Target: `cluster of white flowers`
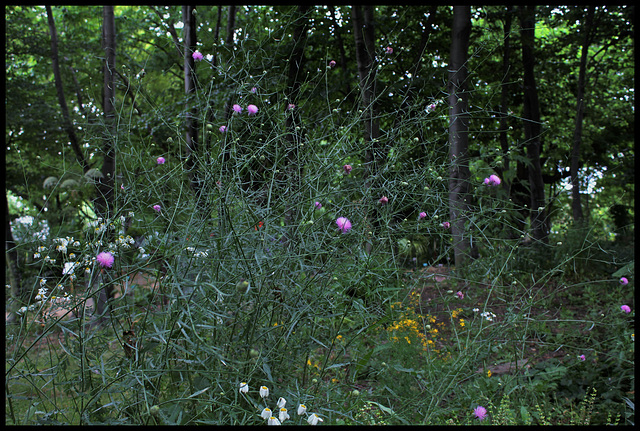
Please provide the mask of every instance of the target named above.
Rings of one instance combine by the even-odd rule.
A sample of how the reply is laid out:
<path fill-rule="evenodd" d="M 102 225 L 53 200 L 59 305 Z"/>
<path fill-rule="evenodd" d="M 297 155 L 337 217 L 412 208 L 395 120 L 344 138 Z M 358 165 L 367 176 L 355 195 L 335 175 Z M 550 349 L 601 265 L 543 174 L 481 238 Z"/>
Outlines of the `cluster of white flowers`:
<path fill-rule="evenodd" d="M 63 302 L 67 302 L 71 300 L 71 298 L 69 294 L 65 292 L 64 296 L 60 297 L 53 295 L 47 298 L 49 292 L 46 286 L 46 279 L 40 279 L 40 287 L 35 297 L 35 302 L 28 306 L 23 306 L 19 308 L 16 312 L 17 314 L 22 315 L 28 311 L 32 311 L 41 307 L 46 300 L 56 301 L 58 299 L 62 299 Z M 63 286 L 59 284 L 56 286 L 58 290 L 63 290 Z"/>
<path fill-rule="evenodd" d="M 65 238 L 57 238 L 53 239 L 53 242 L 58 245 L 56 245 L 56 250 L 66 255 L 68 247 L 71 246 L 77 247 L 80 245 L 79 241 L 74 241 L 73 237 L 67 237 Z"/>
<path fill-rule="evenodd" d="M 207 258 L 208 256 L 208 252 L 206 251 L 196 251 L 195 247 L 189 246 L 191 247 L 186 247 L 186 250 L 191 253 L 193 253 L 193 256 L 197 258 Z"/>
<path fill-rule="evenodd" d="M 102 217 L 98 217 L 98 219 L 93 221 L 89 222 L 89 227 L 95 228 L 94 229 L 95 233 L 99 235 L 103 233 L 106 229 L 107 227 L 107 223 L 104 223 Z"/>
<path fill-rule="evenodd" d="M 129 235 L 119 235 L 119 236 L 115 241 L 117 247 L 128 248 L 135 243 L 135 240 Z"/>
<path fill-rule="evenodd" d="M 484 318 L 488 321 L 493 321 L 496 316 L 497 315 L 492 312 L 487 311 L 480 313 L 480 316 Z M 475 312 L 479 312 L 479 310 L 478 308 L 474 308 L 473 311 Z"/>
<path fill-rule="evenodd" d="M 46 251 L 47 249 L 47 247 L 43 246 L 39 246 L 34 254 L 34 259 L 40 258 L 42 252 Z"/>
<path fill-rule="evenodd" d="M 276 404 L 277 416 L 270 408 L 265 407 L 260 414 L 260 416 L 267 421 L 267 425 L 281 425 L 286 420 L 291 418 L 285 406 L 287 402 L 285 398 L 280 397 Z M 307 414 L 307 422 L 311 425 L 316 425 L 324 420 L 315 413 L 307 413 L 307 407 L 303 404 L 299 404 L 297 411 L 298 417 Z M 269 396 L 269 389 L 265 386 L 260 386 L 259 393 L 260 397 L 264 399 Z M 240 393 L 245 394 L 249 393 L 249 385 L 245 382 L 241 382 L 239 389 Z"/>

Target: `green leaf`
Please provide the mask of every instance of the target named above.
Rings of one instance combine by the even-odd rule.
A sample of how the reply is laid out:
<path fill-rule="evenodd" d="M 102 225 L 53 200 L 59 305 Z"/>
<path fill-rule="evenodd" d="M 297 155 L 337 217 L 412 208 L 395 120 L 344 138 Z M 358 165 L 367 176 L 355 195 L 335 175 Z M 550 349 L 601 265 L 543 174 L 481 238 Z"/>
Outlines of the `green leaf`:
<path fill-rule="evenodd" d="M 626 275 L 633 274 L 634 262 L 635 261 L 632 261 L 628 263 L 628 264 L 621 268 L 613 274 L 612 273 L 612 277 L 617 278 L 621 277 Z"/>

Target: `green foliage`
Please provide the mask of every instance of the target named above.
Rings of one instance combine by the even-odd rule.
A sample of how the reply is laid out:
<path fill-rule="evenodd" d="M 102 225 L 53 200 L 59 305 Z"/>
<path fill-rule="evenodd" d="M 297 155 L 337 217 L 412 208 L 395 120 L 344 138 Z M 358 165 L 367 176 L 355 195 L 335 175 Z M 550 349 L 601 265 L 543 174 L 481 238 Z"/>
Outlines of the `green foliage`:
<path fill-rule="evenodd" d="M 449 50 L 451 7 L 376 6 L 377 107 L 383 153 L 372 170 L 366 159 L 372 148 L 363 137 L 363 109 L 357 79 L 350 6 L 314 6 L 302 15 L 296 6 L 237 6 L 233 34 L 226 34 L 229 7 L 196 7 L 198 49 L 206 57 L 195 65 L 196 93 L 184 95 L 181 7 L 116 6 L 117 55 L 116 128 L 107 135 L 102 113 L 101 9 L 97 7 L 53 7 L 60 43 L 63 84 L 89 168 L 85 173 L 68 145 L 52 80 L 46 12 L 37 6 L 7 6 L 7 195 L 12 215 L 31 215 L 33 223 L 12 222 L 23 286 L 31 300 L 24 304 L 8 296 L 8 311 L 18 311 L 18 323 L 6 327 L 6 420 L 7 424 L 109 425 L 261 425 L 264 408 L 279 417 L 278 399 L 285 398 L 291 424 L 304 424 L 317 416 L 326 424 L 478 424 L 472 409 L 483 405 L 489 412 L 485 423 L 500 425 L 633 423 L 634 419 L 634 315 L 619 308 L 623 303 L 633 307 L 633 193 L 617 193 L 632 185 L 632 79 L 625 7 L 598 10 L 621 36 L 597 54 L 592 70 L 604 83 L 592 86 L 592 99 L 611 97 L 611 109 L 594 104 L 585 141 L 585 172 L 599 172 L 591 193 L 591 227 L 572 226 L 567 191 L 549 204 L 555 227 L 547 245 L 526 242 L 528 212 L 511 189 L 527 160 L 522 135 L 518 61 L 507 78 L 500 75 L 505 7 L 475 7 L 470 61 L 471 211 L 466 229 L 480 255 L 464 267 L 451 267 L 452 247 L 448 201 L 450 169 L 446 83 Z M 582 8 L 566 7 L 562 16 L 540 8 L 540 88 L 544 107 L 546 174 L 562 170 L 570 149 L 577 24 Z M 98 218 L 93 205 L 107 139 L 115 143 L 115 182 L 110 217 Z M 499 145 L 501 85 L 509 86 L 508 151 Z M 187 150 L 184 129 L 185 107 L 196 111 L 199 147 Z M 304 59 L 295 78 L 289 75 L 297 29 L 305 22 Z M 102 291 L 113 290 L 105 316 L 95 311 Z M 104 250 L 115 255 L 114 266 L 103 269 L 95 259 Z M 485 187 L 483 178 L 498 172 L 508 187 Z M 336 218 L 348 217 L 353 229 L 341 233 Z M 603 31 L 593 49 L 612 35 Z M 247 114 L 247 104 L 257 105 L 256 115 Z M 240 114 L 229 109 L 235 102 L 244 108 Z M 517 25 L 510 36 L 518 48 Z M 298 416 L 299 403 L 308 409 Z M 202 187 L 194 192 L 192 178 Z"/>

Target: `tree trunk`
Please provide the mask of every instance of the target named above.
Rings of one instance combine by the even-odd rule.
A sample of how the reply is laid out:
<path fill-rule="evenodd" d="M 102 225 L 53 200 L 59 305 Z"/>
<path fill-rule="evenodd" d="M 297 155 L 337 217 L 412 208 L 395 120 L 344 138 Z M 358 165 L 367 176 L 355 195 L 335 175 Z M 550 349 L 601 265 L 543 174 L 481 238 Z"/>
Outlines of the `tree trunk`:
<path fill-rule="evenodd" d="M 580 61 L 577 93 L 576 112 L 576 116 L 570 169 L 572 189 L 572 211 L 574 222 L 578 224 L 582 223 L 584 220 L 580 194 L 580 187 L 578 173 L 580 166 L 580 151 L 584 113 L 584 104 L 586 81 L 588 49 L 589 49 L 595 6 L 591 5 L 588 8 L 583 29 L 584 36 Z"/>
<path fill-rule="evenodd" d="M 545 208 L 545 196 L 540 157 L 541 149 L 541 124 L 539 103 L 534 72 L 535 58 L 534 54 L 535 32 L 535 6 L 519 6 L 520 16 L 523 70 L 524 96 L 524 103 L 523 110 L 525 138 L 527 145 L 527 156 L 530 162 L 528 173 L 530 192 L 530 211 L 532 238 L 537 241 L 548 242 L 548 231 Z"/>
<path fill-rule="evenodd" d="M 105 121 L 105 132 L 103 148 L 103 155 L 102 176 L 96 184 L 97 195 L 94 201 L 95 210 L 97 215 L 107 221 L 113 216 L 115 164 L 115 118 L 116 114 L 115 103 L 116 49 L 114 6 L 103 6 L 103 47 L 105 54 L 103 97 L 103 106 Z M 109 279 L 108 272 L 99 270 L 90 282 L 91 291 L 97 291 L 99 295 L 95 298 L 96 306 L 96 317 L 92 324 L 103 324 L 109 312 L 108 307 L 108 300 L 112 298 L 113 292 L 113 285 Z M 108 243 L 114 238 L 114 231 L 107 229 L 102 240 L 104 243 Z M 104 288 L 100 288 L 100 284 L 104 284 Z"/>
<path fill-rule="evenodd" d="M 449 194 L 450 226 L 453 238 L 453 245 L 456 267 L 463 266 L 469 257 L 476 257 L 475 247 L 472 246 L 468 229 L 464 227 L 470 210 L 469 203 L 469 182 L 470 174 L 468 162 L 468 100 L 469 96 L 466 87 L 467 74 L 466 65 L 468 57 L 469 36 L 471 29 L 471 19 L 470 6 L 454 6 L 453 12 L 452 39 L 450 51 L 449 78 L 448 82 L 449 122 L 450 165 Z"/>
<path fill-rule="evenodd" d="M 214 35 L 214 41 L 217 43 L 219 39 L 221 23 L 222 13 L 222 5 L 218 5 L 217 8 L 217 17 L 215 30 Z M 213 53 L 212 64 L 212 68 L 215 68 L 217 65 L 218 55 L 217 50 Z"/>
<path fill-rule="evenodd" d="M 510 81 L 509 76 L 509 72 L 511 68 L 510 59 L 510 38 L 512 18 L 512 6 L 506 6 L 505 20 L 503 30 L 504 43 L 503 48 L 503 63 L 501 93 L 500 116 L 500 131 L 499 138 L 502 150 L 503 164 L 503 173 L 510 169 L 510 160 L 508 154 L 509 150 L 508 139 L 508 108 L 510 91 L 508 84 Z M 505 179 L 503 174 L 502 178 L 502 186 L 508 194 L 510 187 L 510 182 Z"/>
<path fill-rule="evenodd" d="M 8 271 L 11 297 L 13 301 L 10 303 L 8 308 L 9 314 L 6 320 L 6 324 L 11 324 L 16 323 L 17 317 L 15 311 L 21 307 L 29 304 L 29 292 L 23 290 L 21 274 L 19 268 L 17 245 L 11 231 L 11 216 L 9 212 L 9 208 L 7 194 L 5 189 L 6 208 L 5 231 L 5 243 L 6 267 Z"/>
<path fill-rule="evenodd" d="M 373 14 L 373 6 L 352 6 L 352 16 L 356 49 L 356 57 L 364 115 L 363 116 L 365 128 L 365 142 L 367 149 L 365 155 L 365 180 L 376 174 L 380 158 L 381 148 L 378 140 L 380 133 L 375 100 L 376 88 L 375 45 L 375 32 Z"/>
<path fill-rule="evenodd" d="M 66 101 L 59 64 L 58 45 L 57 32 L 51 6 L 45 6 L 47 13 L 48 23 L 51 39 L 51 49 L 53 72 L 57 95 L 63 118 L 63 126 L 69 138 L 70 143 L 78 161 L 82 167 L 85 173 L 89 170 L 89 166 L 85 158 L 81 148 L 71 119 Z"/>
<path fill-rule="evenodd" d="M 331 5 L 329 8 L 331 12 L 331 17 L 334 28 L 335 36 L 337 44 L 340 54 L 340 60 L 339 64 L 342 71 L 343 80 L 342 80 L 345 84 L 345 97 L 350 98 L 352 93 L 351 91 L 350 80 L 347 76 L 350 76 L 350 72 L 349 67 L 347 62 L 347 58 L 344 44 L 342 36 L 342 28 L 338 24 L 335 11 L 335 6 Z"/>
<path fill-rule="evenodd" d="M 220 140 L 222 158 L 221 159 L 221 180 L 226 181 L 232 177 L 233 168 L 230 163 L 231 157 L 231 143 L 224 139 Z M 224 60 L 229 60 L 233 53 L 233 35 L 235 31 L 235 26 L 236 6 L 228 6 L 228 11 L 226 32 L 225 45 L 227 49 L 229 57 Z M 224 199 L 223 193 L 219 202 L 218 211 L 218 218 L 219 234 L 224 237 L 228 230 L 228 220 L 229 215 L 227 209 L 227 205 Z M 229 96 L 224 107 L 224 123 L 228 124 L 231 115 L 233 100 L 233 96 Z"/>
<path fill-rule="evenodd" d="M 375 100 L 376 88 L 375 41 L 375 32 L 373 14 L 373 6 L 369 5 L 364 6 L 356 5 L 352 7 L 352 20 L 354 32 L 356 59 L 361 91 L 363 111 L 363 117 L 365 132 L 364 138 L 366 147 L 365 153 L 364 174 L 365 187 L 369 190 L 372 186 L 371 182 L 379 170 L 379 165 L 384 157 L 379 140 L 380 133 Z M 378 221 L 375 206 L 369 216 L 372 232 L 377 232 Z M 369 238 L 365 244 L 365 252 L 370 253 L 372 249 L 372 244 Z"/>
<path fill-rule="evenodd" d="M 197 108 L 193 99 L 195 95 L 195 61 L 192 55 L 196 50 L 196 21 L 194 11 L 196 6 L 183 6 L 182 11 L 184 27 L 184 72 L 185 92 L 187 100 L 186 105 L 186 166 L 191 183 L 192 188 L 198 198 L 200 198 L 201 187 L 201 183 L 197 166 L 198 134 Z"/>
<path fill-rule="evenodd" d="M 285 128 L 288 145 L 285 159 L 287 163 L 286 169 L 288 189 L 285 194 L 288 198 L 287 207 L 284 214 L 285 224 L 288 228 L 286 240 L 294 239 L 294 232 L 297 228 L 298 222 L 297 200 L 301 185 L 301 168 L 299 158 L 300 145 L 303 139 L 300 117 L 296 108 L 300 89 L 300 77 L 304 68 L 304 47 L 306 43 L 307 27 L 308 20 L 306 16 L 309 6 L 299 5 L 297 9 L 293 38 L 293 47 L 289 64 L 286 106 L 284 108 L 287 113 Z"/>

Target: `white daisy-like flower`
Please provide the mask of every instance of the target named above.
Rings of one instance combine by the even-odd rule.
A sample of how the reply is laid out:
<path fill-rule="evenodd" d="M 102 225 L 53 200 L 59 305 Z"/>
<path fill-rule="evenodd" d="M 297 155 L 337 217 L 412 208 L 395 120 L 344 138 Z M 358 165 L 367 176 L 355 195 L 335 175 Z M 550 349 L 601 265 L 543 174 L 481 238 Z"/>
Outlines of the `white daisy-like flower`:
<path fill-rule="evenodd" d="M 279 411 L 279 420 L 282 422 L 286 421 L 285 420 L 290 418 L 290 416 L 286 408 L 282 407 Z"/>
<path fill-rule="evenodd" d="M 272 416 L 268 418 L 267 426 L 268 425 L 281 425 L 281 423 L 279 419 L 275 417 Z"/>
<path fill-rule="evenodd" d="M 297 412 L 298 415 L 302 415 L 306 412 L 307 408 L 304 404 L 300 404 L 298 407 Z"/>
<path fill-rule="evenodd" d="M 285 399 L 282 397 L 280 397 L 277 402 L 277 404 L 278 408 L 282 408 L 285 407 L 286 403 L 286 399 Z"/>
<path fill-rule="evenodd" d="M 249 389 L 249 387 L 247 383 L 245 382 L 241 382 L 240 385 L 239 391 L 242 393 L 248 393 Z"/>
<path fill-rule="evenodd" d="M 267 397 L 269 395 L 269 391 L 268 387 L 264 386 L 261 386 L 259 392 L 260 396 L 263 398 Z"/>
<path fill-rule="evenodd" d="M 270 410 L 267 406 L 261 413 L 260 416 L 264 419 L 269 419 L 272 415 L 271 408 Z"/>
<path fill-rule="evenodd" d="M 320 422 L 323 422 L 323 419 L 318 416 L 317 414 L 314 413 L 310 414 L 306 421 L 311 425 L 317 425 L 319 421 Z"/>

